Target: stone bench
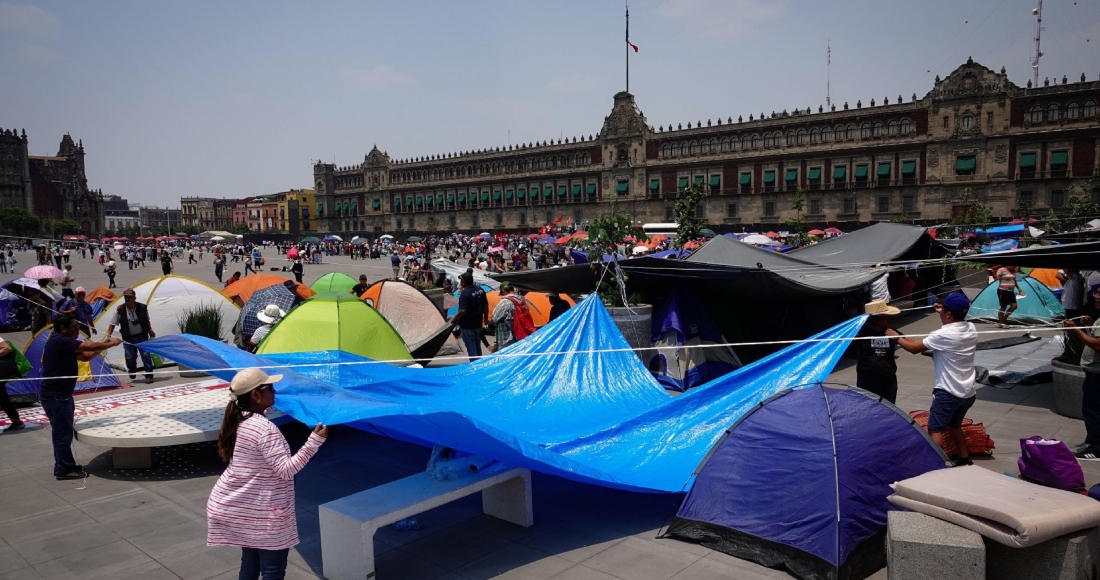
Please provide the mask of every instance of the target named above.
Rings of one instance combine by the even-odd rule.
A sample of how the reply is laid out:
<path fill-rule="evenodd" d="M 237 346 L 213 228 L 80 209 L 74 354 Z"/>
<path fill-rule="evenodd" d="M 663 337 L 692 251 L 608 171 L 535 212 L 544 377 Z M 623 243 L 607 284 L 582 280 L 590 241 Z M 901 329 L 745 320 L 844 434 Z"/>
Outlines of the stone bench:
<path fill-rule="evenodd" d="M 1097 558 L 1100 554 L 1100 528 L 1091 528 L 1064 535 L 1030 547 L 1016 548 L 1003 545 L 957 525 L 927 515 L 909 512 L 891 511 L 888 515 L 887 545 L 888 575 L 891 580 L 981 580 L 986 578 L 1000 580 L 1094 580 L 1097 576 Z"/>
<path fill-rule="evenodd" d="M 363 580 L 375 576 L 374 534 L 380 528 L 481 491 L 484 514 L 525 527 L 533 526 L 533 517 L 530 470 L 523 468 L 514 468 L 500 473 L 464 473 L 456 478 L 439 481 L 424 472 L 323 504 L 319 508 L 323 574 L 330 580 Z"/>

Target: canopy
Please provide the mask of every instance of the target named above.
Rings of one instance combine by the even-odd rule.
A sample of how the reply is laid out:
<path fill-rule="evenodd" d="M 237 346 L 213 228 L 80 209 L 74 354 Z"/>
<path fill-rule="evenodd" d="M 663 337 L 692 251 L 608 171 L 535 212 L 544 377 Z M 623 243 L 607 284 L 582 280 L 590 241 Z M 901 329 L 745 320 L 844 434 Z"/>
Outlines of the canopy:
<path fill-rule="evenodd" d="M 334 272 L 322 276 L 315 281 L 309 288 L 315 292 L 330 292 L 349 293 L 358 282 L 352 277 L 340 272 Z"/>
<path fill-rule="evenodd" d="M 421 343 L 432 338 L 441 327 L 448 323 L 435 305 L 421 290 L 404 281 L 381 280 L 369 286 L 360 298 L 376 310 L 394 327 L 411 351 L 416 350 Z M 465 352 L 453 336 L 449 337 L 438 351 L 427 354 L 426 359 L 438 355 L 457 355 Z"/>
<path fill-rule="evenodd" d="M 439 368 L 416 369 L 377 364 L 340 352 L 301 352 L 267 357 L 252 355 L 221 343 L 200 338 L 171 337 L 146 342 L 142 347 L 228 380 L 234 373 L 226 367 L 275 366 L 270 372 L 283 372 L 275 406 L 306 424 L 351 424 L 393 437 L 443 446 L 579 481 L 623 489 L 678 493 L 690 484 L 694 470 L 732 422 L 769 397 L 790 386 L 812 383 L 826 378 L 867 317 L 860 316 L 813 337 L 821 341 L 802 342 L 674 398 L 658 385 L 626 342 L 597 297 L 592 296 L 578 304 L 539 332 L 497 353 L 471 363 Z M 318 300 L 317 296 L 296 309 L 273 333 Z"/>
<path fill-rule="evenodd" d="M 708 455 L 667 534 L 770 567 L 785 569 L 800 579 L 864 578 L 887 565 L 884 535 L 892 483 L 945 467 L 947 457 L 911 419 L 896 407 L 863 390 L 819 385 L 780 393 L 738 419 Z"/>
<path fill-rule="evenodd" d="M 9 381 L 6 386 L 9 395 L 31 395 L 38 396 L 43 376 L 42 361 L 46 343 L 53 331 L 48 327 L 37 332 L 23 349 L 24 355 L 33 366 L 27 375 L 17 380 Z M 78 377 L 75 392 L 80 393 L 93 392 L 100 389 L 116 388 L 122 385 L 111 369 L 102 353 L 96 353 L 90 361 L 79 361 L 77 368 Z M 79 337 L 82 340 L 89 340 L 88 336 L 81 333 Z"/>
<path fill-rule="evenodd" d="M 881 222 L 865 228 L 790 252 L 790 256 L 814 264 L 834 266 L 868 266 L 900 260 L 936 259 L 950 254 L 949 250 L 930 236 L 925 228 L 903 224 Z"/>
<path fill-rule="evenodd" d="M 240 306 L 247 304 L 254 293 L 265 288 L 277 285 L 283 285 L 289 282 L 294 288 L 295 293 L 302 299 L 310 298 L 316 293 L 313 289 L 279 275 L 263 273 L 259 273 L 242 278 L 223 289 L 222 293 Z"/>
<path fill-rule="evenodd" d="M 357 297 L 346 293 L 334 292 L 323 292 L 301 304 L 275 325 L 257 348 L 257 354 L 298 353 L 314 350 L 339 350 L 376 360 L 391 361 L 412 359 L 404 342 L 397 332 L 380 314 Z"/>

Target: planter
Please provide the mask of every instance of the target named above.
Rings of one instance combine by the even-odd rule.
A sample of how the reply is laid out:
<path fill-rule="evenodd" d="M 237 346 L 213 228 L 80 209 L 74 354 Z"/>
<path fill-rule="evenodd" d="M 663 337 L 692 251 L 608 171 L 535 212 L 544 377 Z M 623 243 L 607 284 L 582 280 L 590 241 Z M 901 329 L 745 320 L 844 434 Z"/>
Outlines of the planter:
<path fill-rule="evenodd" d="M 1083 419 L 1082 404 L 1082 385 L 1084 378 L 1084 372 L 1079 365 L 1072 365 L 1052 360 L 1053 376 L 1053 384 L 1055 403 L 1055 412 L 1063 416 L 1076 419 Z"/>
<path fill-rule="evenodd" d="M 647 304 L 628 307 L 608 307 L 607 310 L 613 321 L 629 344 L 635 351 L 644 363 L 647 363 L 648 351 L 640 351 L 636 349 L 647 349 L 652 347 L 652 306 Z"/>
<path fill-rule="evenodd" d="M 423 292 L 432 302 L 440 312 L 445 316 L 444 301 L 445 291 L 441 288 L 432 288 L 427 290 L 423 290 Z"/>

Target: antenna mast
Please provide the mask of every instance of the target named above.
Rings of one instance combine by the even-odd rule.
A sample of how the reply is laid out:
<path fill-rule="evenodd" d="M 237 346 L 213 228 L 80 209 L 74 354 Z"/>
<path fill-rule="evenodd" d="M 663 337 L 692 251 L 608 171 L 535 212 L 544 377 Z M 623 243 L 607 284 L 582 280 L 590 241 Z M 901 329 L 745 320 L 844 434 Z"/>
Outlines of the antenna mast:
<path fill-rule="evenodd" d="M 827 85 L 826 108 L 831 108 L 831 40 L 829 40 L 827 46 Z"/>
<path fill-rule="evenodd" d="M 1038 7 L 1031 12 L 1037 17 L 1035 40 L 1035 52 L 1032 60 L 1033 76 L 1033 82 L 1036 89 L 1039 85 L 1039 68 L 1040 60 L 1043 55 L 1041 48 L 1042 14 L 1042 0 L 1038 0 Z"/>

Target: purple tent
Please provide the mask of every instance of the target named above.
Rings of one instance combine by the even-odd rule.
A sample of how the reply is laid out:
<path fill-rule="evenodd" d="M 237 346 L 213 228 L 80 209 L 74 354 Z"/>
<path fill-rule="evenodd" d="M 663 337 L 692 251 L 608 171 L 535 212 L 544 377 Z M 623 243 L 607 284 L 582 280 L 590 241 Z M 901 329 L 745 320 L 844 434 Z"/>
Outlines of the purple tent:
<path fill-rule="evenodd" d="M 731 347 L 713 346 L 727 342 L 710 314 L 694 291 L 684 284 L 677 284 L 652 318 L 652 341 L 657 349 L 653 351 L 648 366 L 651 372 L 666 389 L 682 391 L 726 374 L 740 367 L 741 363 Z"/>

